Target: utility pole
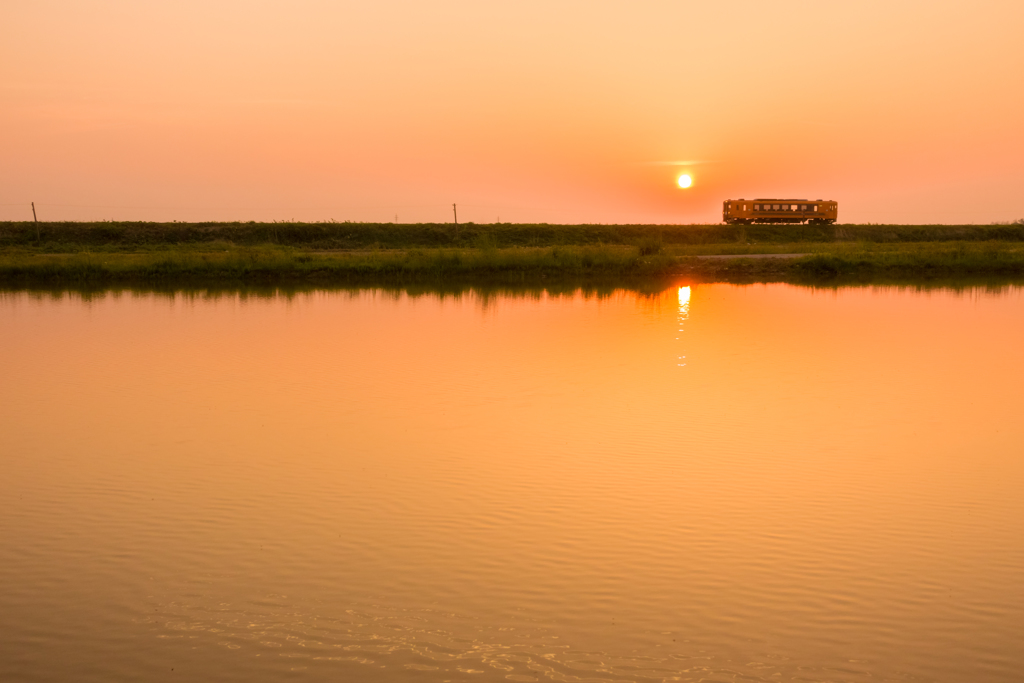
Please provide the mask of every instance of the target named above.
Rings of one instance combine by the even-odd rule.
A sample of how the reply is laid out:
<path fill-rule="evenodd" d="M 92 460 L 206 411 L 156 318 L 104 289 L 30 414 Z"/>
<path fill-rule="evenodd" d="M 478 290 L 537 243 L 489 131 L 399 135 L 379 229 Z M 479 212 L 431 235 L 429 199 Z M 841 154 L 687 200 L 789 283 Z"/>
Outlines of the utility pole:
<path fill-rule="evenodd" d="M 37 241 L 41 243 L 41 237 L 35 208 L 34 201 L 31 203 L 33 215 L 34 223 L 36 224 L 37 234 Z"/>
<path fill-rule="evenodd" d="M 456 205 L 457 204 L 453 203 L 453 207 L 454 221 L 456 226 L 458 225 L 457 218 L 457 210 Z"/>
<path fill-rule="evenodd" d="M 31 202 L 32 210 L 33 214 L 34 222 L 38 222 L 35 209 L 34 202 Z"/>

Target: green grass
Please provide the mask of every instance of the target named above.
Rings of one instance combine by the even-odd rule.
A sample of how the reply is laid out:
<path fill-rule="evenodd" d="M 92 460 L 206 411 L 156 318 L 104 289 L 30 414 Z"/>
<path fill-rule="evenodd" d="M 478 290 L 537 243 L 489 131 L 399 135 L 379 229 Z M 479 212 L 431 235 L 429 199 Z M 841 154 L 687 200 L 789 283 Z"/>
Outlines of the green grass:
<path fill-rule="evenodd" d="M 319 252 L 275 245 L 236 247 L 215 251 L 188 249 L 137 252 L 101 251 L 80 251 L 68 253 L 53 253 L 11 249 L 0 252 L 0 277 L 59 277 L 79 280 L 148 278 L 194 276 L 234 279 L 333 277 L 337 276 L 406 275 L 434 278 L 469 273 L 581 274 L 587 272 L 615 274 L 657 273 L 665 271 L 676 259 L 665 255 L 640 256 L 636 248 L 614 246 L 514 248 L 373 250 L 337 252 Z"/>
<path fill-rule="evenodd" d="M 20 246 L 55 252 L 73 251 L 84 247 L 110 249 L 144 249 L 225 244 L 244 246 L 275 244 L 321 251 L 379 249 L 577 246 L 662 244 L 667 246 L 736 245 L 771 245 L 795 243 L 883 243 L 953 241 L 983 241 L 1024 242 L 1024 224 L 990 225 L 846 225 L 828 226 L 806 225 L 639 225 L 471 224 L 311 223 L 268 223 L 30 222 L 0 222 L 0 248 Z"/>
<path fill-rule="evenodd" d="M 459 226 L 427 225 L 353 224 L 271 224 L 39 223 L 5 223 L 0 223 L 0 283 L 17 286 L 44 283 L 91 284 L 172 283 L 255 283 L 436 282 L 475 279 L 511 282 L 573 278 L 607 279 L 684 277 L 705 280 L 863 281 L 977 276 L 1024 277 L 1024 225 L 966 226 L 544 226 L 519 225 Z M 796 259 L 742 259 L 750 254 L 806 254 Z M 701 259 L 707 255 L 733 255 L 737 259 Z"/>

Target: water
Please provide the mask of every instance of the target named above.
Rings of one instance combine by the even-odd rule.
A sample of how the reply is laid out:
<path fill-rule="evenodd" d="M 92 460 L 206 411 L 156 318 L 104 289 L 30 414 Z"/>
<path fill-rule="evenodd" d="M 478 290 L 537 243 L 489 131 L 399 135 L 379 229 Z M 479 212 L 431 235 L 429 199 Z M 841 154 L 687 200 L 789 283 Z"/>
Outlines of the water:
<path fill-rule="evenodd" d="M 0 300 L 0 681 L 1016 681 L 1024 665 L 1024 419 L 1024 297 L 1021 290 L 808 289 L 784 285 L 694 285 L 650 296 L 621 291 L 605 295 L 413 295 L 376 290 L 315 292 L 291 296 L 5 293 Z"/>

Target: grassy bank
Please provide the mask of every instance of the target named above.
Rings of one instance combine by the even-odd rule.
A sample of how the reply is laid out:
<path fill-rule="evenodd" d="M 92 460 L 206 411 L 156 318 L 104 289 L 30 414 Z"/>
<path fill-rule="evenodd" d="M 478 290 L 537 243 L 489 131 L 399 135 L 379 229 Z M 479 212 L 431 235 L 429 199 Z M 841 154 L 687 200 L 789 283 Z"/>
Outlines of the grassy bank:
<path fill-rule="evenodd" d="M 685 275 L 700 279 L 739 279 L 800 280 L 846 277 L 865 279 L 896 276 L 947 277 L 962 275 L 1024 276 L 1024 245 L 1013 243 L 958 243 L 910 243 L 887 249 L 860 250 L 855 247 L 827 250 L 818 245 L 801 245 L 806 249 L 817 248 L 809 255 L 797 258 L 743 258 L 708 259 L 668 247 L 651 254 L 638 247 L 521 247 L 502 249 L 422 249 L 332 252 L 319 252 L 279 246 L 235 247 L 214 251 L 187 249 L 132 253 L 119 251 L 54 253 L 8 250 L 0 251 L 0 281 L 8 283 L 58 281 L 73 283 L 128 283 L 141 281 L 312 282 L 339 282 L 382 279 L 425 281 L 472 277 L 500 279 L 596 276 L 603 277 L 663 277 Z"/>
<path fill-rule="evenodd" d="M 704 280 L 756 280 L 819 281 L 838 278 L 858 280 L 974 276 L 1024 277 L 1024 225 L 974 226 L 608 226 L 460 226 L 456 235 L 455 226 L 354 224 L 60 224 L 0 223 L 0 281 L 9 285 L 51 283 L 83 284 L 180 283 L 339 283 L 369 281 L 434 282 L 452 279 L 485 279 L 508 282 L 584 277 L 610 279 L 684 276 Z M 745 258 L 745 256 L 802 254 L 797 258 Z M 440 246 L 422 246 L 416 242 L 450 240 Z M 540 244 L 507 244 L 520 239 Z"/>
<path fill-rule="evenodd" d="M 53 252 L 75 251 L 82 248 L 123 249 L 143 249 L 226 244 L 240 246 L 275 245 L 300 247 L 316 251 L 337 250 L 437 248 L 494 248 L 564 246 L 637 245 L 648 240 L 671 246 L 698 246 L 731 244 L 772 245 L 794 243 L 888 243 L 960 241 L 1024 242 L 1024 223 L 1001 225 L 759 225 L 741 226 L 721 225 L 636 225 L 472 224 L 312 223 L 254 223 L 46 222 L 1 222 L 0 227 L 0 248 L 27 247 Z"/>

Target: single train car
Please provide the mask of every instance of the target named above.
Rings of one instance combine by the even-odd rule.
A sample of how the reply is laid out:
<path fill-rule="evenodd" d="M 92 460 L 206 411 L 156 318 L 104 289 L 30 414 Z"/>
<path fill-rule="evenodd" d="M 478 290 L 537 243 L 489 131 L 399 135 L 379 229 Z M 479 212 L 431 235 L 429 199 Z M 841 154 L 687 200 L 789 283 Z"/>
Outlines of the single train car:
<path fill-rule="evenodd" d="M 828 200 L 784 199 L 756 199 L 750 200 L 740 199 L 738 200 L 726 200 L 723 205 L 723 220 L 729 224 L 776 223 L 794 223 L 831 224 L 837 221 L 837 202 Z"/>

